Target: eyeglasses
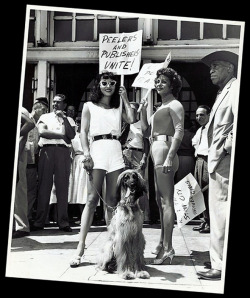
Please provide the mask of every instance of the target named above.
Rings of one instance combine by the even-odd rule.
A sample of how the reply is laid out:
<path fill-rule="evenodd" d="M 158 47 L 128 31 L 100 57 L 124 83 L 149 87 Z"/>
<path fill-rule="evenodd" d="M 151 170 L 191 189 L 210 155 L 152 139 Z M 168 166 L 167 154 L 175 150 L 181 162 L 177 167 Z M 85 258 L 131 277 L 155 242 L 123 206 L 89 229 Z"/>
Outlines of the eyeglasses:
<path fill-rule="evenodd" d="M 116 85 L 116 81 L 112 80 L 111 81 L 101 80 L 100 83 L 101 88 L 102 87 L 106 87 L 107 85 L 111 86 L 115 86 Z"/>
<path fill-rule="evenodd" d="M 163 80 L 159 78 L 158 78 L 154 80 L 154 84 L 156 85 L 161 84 L 168 84 L 168 81 L 164 79 Z"/>

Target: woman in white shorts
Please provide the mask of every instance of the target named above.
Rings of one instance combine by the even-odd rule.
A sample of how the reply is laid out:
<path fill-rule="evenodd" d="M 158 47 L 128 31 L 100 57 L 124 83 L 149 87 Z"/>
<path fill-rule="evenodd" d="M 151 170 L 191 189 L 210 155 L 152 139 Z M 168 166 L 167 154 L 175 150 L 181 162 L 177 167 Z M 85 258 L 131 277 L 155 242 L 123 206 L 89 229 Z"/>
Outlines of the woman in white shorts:
<path fill-rule="evenodd" d="M 124 169 L 125 166 L 122 153 L 122 148 L 118 139 L 121 134 L 121 126 L 122 120 L 130 124 L 136 121 L 133 110 L 130 105 L 127 96 L 126 90 L 122 85 L 117 93 L 117 81 L 113 73 L 109 72 L 105 72 L 96 77 L 89 101 L 84 104 L 81 119 L 81 128 L 80 137 L 84 155 L 84 167 L 89 174 L 88 188 L 88 196 L 86 204 L 81 217 L 81 226 L 78 245 L 76 253 L 70 264 L 71 267 L 76 267 L 80 264 L 81 258 L 84 252 L 86 237 L 93 220 L 93 215 L 99 200 L 99 195 L 103 188 L 104 180 L 106 180 L 105 213 L 106 224 L 109 225 L 112 215 L 112 207 L 117 206 L 116 189 L 117 178 Z"/>

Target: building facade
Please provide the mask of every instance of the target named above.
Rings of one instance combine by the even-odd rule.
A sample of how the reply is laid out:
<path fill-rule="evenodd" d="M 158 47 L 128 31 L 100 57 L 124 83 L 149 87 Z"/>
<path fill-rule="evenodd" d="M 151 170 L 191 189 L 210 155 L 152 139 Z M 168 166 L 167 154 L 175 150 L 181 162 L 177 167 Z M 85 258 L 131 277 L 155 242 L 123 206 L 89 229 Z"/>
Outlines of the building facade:
<path fill-rule="evenodd" d="M 208 68 L 200 62 L 201 58 L 210 53 L 217 50 L 228 50 L 238 54 L 239 50 L 241 31 L 240 23 L 220 21 L 206 20 L 171 17 L 154 18 L 149 15 L 140 15 L 129 13 L 123 13 L 116 16 L 113 11 L 108 15 L 101 14 L 97 11 L 65 10 L 51 11 L 47 9 L 42 10 L 27 9 L 28 26 L 26 37 L 27 45 L 23 100 L 23 105 L 30 111 L 35 97 L 46 96 L 51 104 L 53 96 L 57 93 L 63 93 L 68 97 L 69 103 L 75 105 L 80 117 L 83 103 L 87 99 L 93 79 L 99 70 L 99 41 L 98 37 L 100 33 L 110 33 L 133 32 L 141 29 L 143 33 L 141 60 L 141 66 L 145 63 L 163 62 L 170 51 L 172 59 L 169 66 L 175 69 L 182 76 L 183 86 L 179 99 L 182 103 L 186 112 L 194 121 L 197 105 L 202 104 L 212 105 L 215 99 L 216 89 L 210 81 Z M 125 75 L 124 84 L 127 89 L 130 101 L 138 101 L 145 94 L 145 90 L 131 87 L 136 75 Z M 157 93 L 153 89 L 148 97 L 149 101 L 148 114 L 152 114 L 154 105 L 158 102 Z"/>

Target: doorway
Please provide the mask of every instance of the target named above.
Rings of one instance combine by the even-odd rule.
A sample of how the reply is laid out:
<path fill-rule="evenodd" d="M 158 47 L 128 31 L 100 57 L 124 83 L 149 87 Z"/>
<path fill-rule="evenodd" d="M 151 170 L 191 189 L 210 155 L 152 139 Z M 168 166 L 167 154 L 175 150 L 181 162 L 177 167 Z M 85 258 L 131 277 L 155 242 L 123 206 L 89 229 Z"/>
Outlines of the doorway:
<path fill-rule="evenodd" d="M 67 98 L 67 104 L 75 106 L 77 112 L 77 116 L 80 116 L 81 110 L 82 109 L 81 104 L 81 100 L 84 94 L 88 93 L 88 87 L 91 82 L 98 72 L 100 70 L 98 69 L 99 65 L 97 64 L 54 64 L 55 76 L 55 80 L 56 94 L 60 93 L 64 94 Z"/>

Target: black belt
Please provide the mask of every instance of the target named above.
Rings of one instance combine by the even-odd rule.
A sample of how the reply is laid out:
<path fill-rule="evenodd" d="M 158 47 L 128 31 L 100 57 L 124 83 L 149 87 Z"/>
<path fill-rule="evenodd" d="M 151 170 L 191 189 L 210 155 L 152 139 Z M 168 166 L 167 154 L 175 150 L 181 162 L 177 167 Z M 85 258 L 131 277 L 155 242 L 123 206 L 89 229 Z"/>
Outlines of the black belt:
<path fill-rule="evenodd" d="M 197 158 L 200 158 L 206 161 L 207 163 L 207 156 L 197 154 Z"/>
<path fill-rule="evenodd" d="M 45 144 L 41 147 L 50 147 L 51 146 L 56 147 L 60 147 L 69 148 L 69 147 L 63 144 Z"/>
<path fill-rule="evenodd" d="M 99 135 L 95 136 L 92 138 L 94 142 L 95 141 L 102 139 L 113 139 L 118 140 L 118 136 L 110 134 L 106 134 L 102 135 Z"/>
<path fill-rule="evenodd" d="M 136 151 L 143 152 L 143 149 L 138 148 L 128 147 L 126 145 L 125 149 L 128 149 Z"/>

